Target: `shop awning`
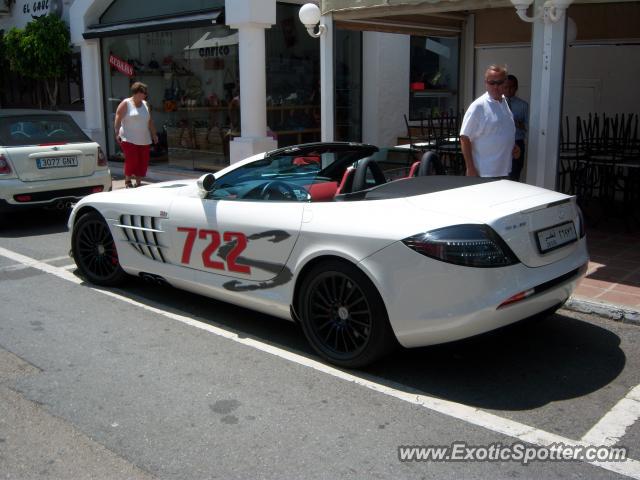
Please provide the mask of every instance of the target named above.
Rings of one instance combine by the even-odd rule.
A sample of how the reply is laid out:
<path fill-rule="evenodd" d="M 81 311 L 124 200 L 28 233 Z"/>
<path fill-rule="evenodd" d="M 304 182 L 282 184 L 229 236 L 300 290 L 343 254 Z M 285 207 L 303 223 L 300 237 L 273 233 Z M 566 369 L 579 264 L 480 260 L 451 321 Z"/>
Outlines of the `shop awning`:
<path fill-rule="evenodd" d="M 376 16 L 389 11 L 396 12 L 404 10 L 407 11 L 416 11 L 417 6 L 422 13 L 454 12 L 455 11 L 474 10 L 495 7 L 512 6 L 510 0 L 321 0 L 321 10 L 323 14 L 331 12 L 338 16 L 349 11 L 351 17 L 354 14 L 363 14 L 363 16 Z"/>
<path fill-rule="evenodd" d="M 464 23 L 468 11 L 489 8 L 512 6 L 510 0 L 321 0 L 322 14 L 331 13 L 337 28 L 364 31 L 372 31 L 423 36 L 451 37 L 460 35 L 464 27 Z"/>
<path fill-rule="evenodd" d="M 140 21 L 133 21 L 124 23 L 112 24 L 102 24 L 90 25 L 83 34 L 84 39 L 98 38 L 163 30 L 171 30 L 204 26 L 209 26 L 213 23 L 216 23 L 222 13 L 222 9 L 215 10 L 188 15 L 179 16 L 148 18 Z"/>

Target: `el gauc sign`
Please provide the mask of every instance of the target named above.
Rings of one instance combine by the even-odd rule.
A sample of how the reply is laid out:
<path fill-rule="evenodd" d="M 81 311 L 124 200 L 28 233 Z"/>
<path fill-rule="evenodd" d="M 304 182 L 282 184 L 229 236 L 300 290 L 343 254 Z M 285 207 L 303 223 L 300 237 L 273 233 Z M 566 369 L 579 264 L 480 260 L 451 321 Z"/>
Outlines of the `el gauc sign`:
<path fill-rule="evenodd" d="M 62 15 L 63 7 L 62 0 L 32 0 L 23 2 L 22 11 L 24 15 L 31 15 L 32 18 L 36 18 L 44 15 L 51 14 L 59 17 Z"/>

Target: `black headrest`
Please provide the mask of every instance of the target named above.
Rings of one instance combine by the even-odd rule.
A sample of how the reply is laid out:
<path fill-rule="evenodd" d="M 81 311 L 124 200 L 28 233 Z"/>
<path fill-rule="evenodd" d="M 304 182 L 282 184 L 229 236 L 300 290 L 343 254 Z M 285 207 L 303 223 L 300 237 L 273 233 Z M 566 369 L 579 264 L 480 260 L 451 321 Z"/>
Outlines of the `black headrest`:
<path fill-rule="evenodd" d="M 373 157 L 367 157 L 360 160 L 357 166 L 352 187 L 352 191 L 355 192 L 366 189 L 366 181 L 367 171 L 370 170 L 376 185 L 378 185 L 386 183 L 386 178 L 382 170 Z"/>
<path fill-rule="evenodd" d="M 420 161 L 420 164 L 416 176 L 425 176 L 430 174 L 431 168 L 434 170 L 437 175 L 445 175 L 444 169 L 441 163 L 437 154 L 433 151 L 429 151 L 424 153 Z"/>

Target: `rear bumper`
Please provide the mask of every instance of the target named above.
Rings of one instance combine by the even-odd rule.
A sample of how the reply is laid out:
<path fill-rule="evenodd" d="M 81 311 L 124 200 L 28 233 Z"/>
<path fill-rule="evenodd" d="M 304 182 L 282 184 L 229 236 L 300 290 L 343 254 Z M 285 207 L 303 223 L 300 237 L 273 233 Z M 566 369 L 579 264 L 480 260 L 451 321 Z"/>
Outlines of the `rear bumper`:
<path fill-rule="evenodd" d="M 12 179 L 0 180 L 0 212 L 7 212 L 35 208 L 63 205 L 76 201 L 92 193 L 95 187 L 102 187 L 103 192 L 111 190 L 112 184 L 110 170 L 96 171 L 92 176 L 33 182 L 24 182 L 18 179 Z M 32 199 L 25 201 L 18 201 L 15 197 L 20 195 L 28 195 Z"/>
<path fill-rule="evenodd" d="M 361 263 L 362 267 L 370 273 L 370 277 L 378 281 L 377 286 L 386 304 L 391 325 L 399 342 L 406 347 L 416 347 L 448 342 L 480 334 L 524 319 L 561 305 L 569 298 L 586 272 L 588 256 L 584 237 L 565 258 L 545 266 L 532 268 L 521 264 L 503 268 L 479 269 L 455 266 L 420 256 L 403 245 L 397 244 L 381 251 Z M 519 293 L 528 290 L 535 291 L 532 295 L 517 302 L 501 306 L 506 300 Z M 392 259 L 395 269 L 389 265 L 388 257 Z"/>

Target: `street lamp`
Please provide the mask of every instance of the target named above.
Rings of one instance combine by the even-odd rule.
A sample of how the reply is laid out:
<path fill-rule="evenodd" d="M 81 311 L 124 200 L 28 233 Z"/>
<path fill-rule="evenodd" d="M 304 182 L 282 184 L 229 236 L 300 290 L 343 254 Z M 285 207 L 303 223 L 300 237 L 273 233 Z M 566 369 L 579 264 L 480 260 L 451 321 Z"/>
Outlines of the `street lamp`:
<path fill-rule="evenodd" d="M 511 2 L 516 9 L 517 14 L 523 21 L 531 23 L 541 19 L 546 23 L 556 23 L 562 19 L 566 10 L 573 1 L 574 0 L 547 0 L 535 15 L 531 17 L 527 15 L 527 9 L 533 2 L 533 0 L 511 0 Z"/>
<path fill-rule="evenodd" d="M 299 11 L 299 19 L 305 26 L 309 35 L 315 38 L 319 38 L 326 30 L 325 25 L 319 24 L 321 16 L 320 8 L 315 4 L 311 3 L 307 3 L 302 6 Z M 315 32 L 315 27 L 318 26 L 318 33 Z"/>

